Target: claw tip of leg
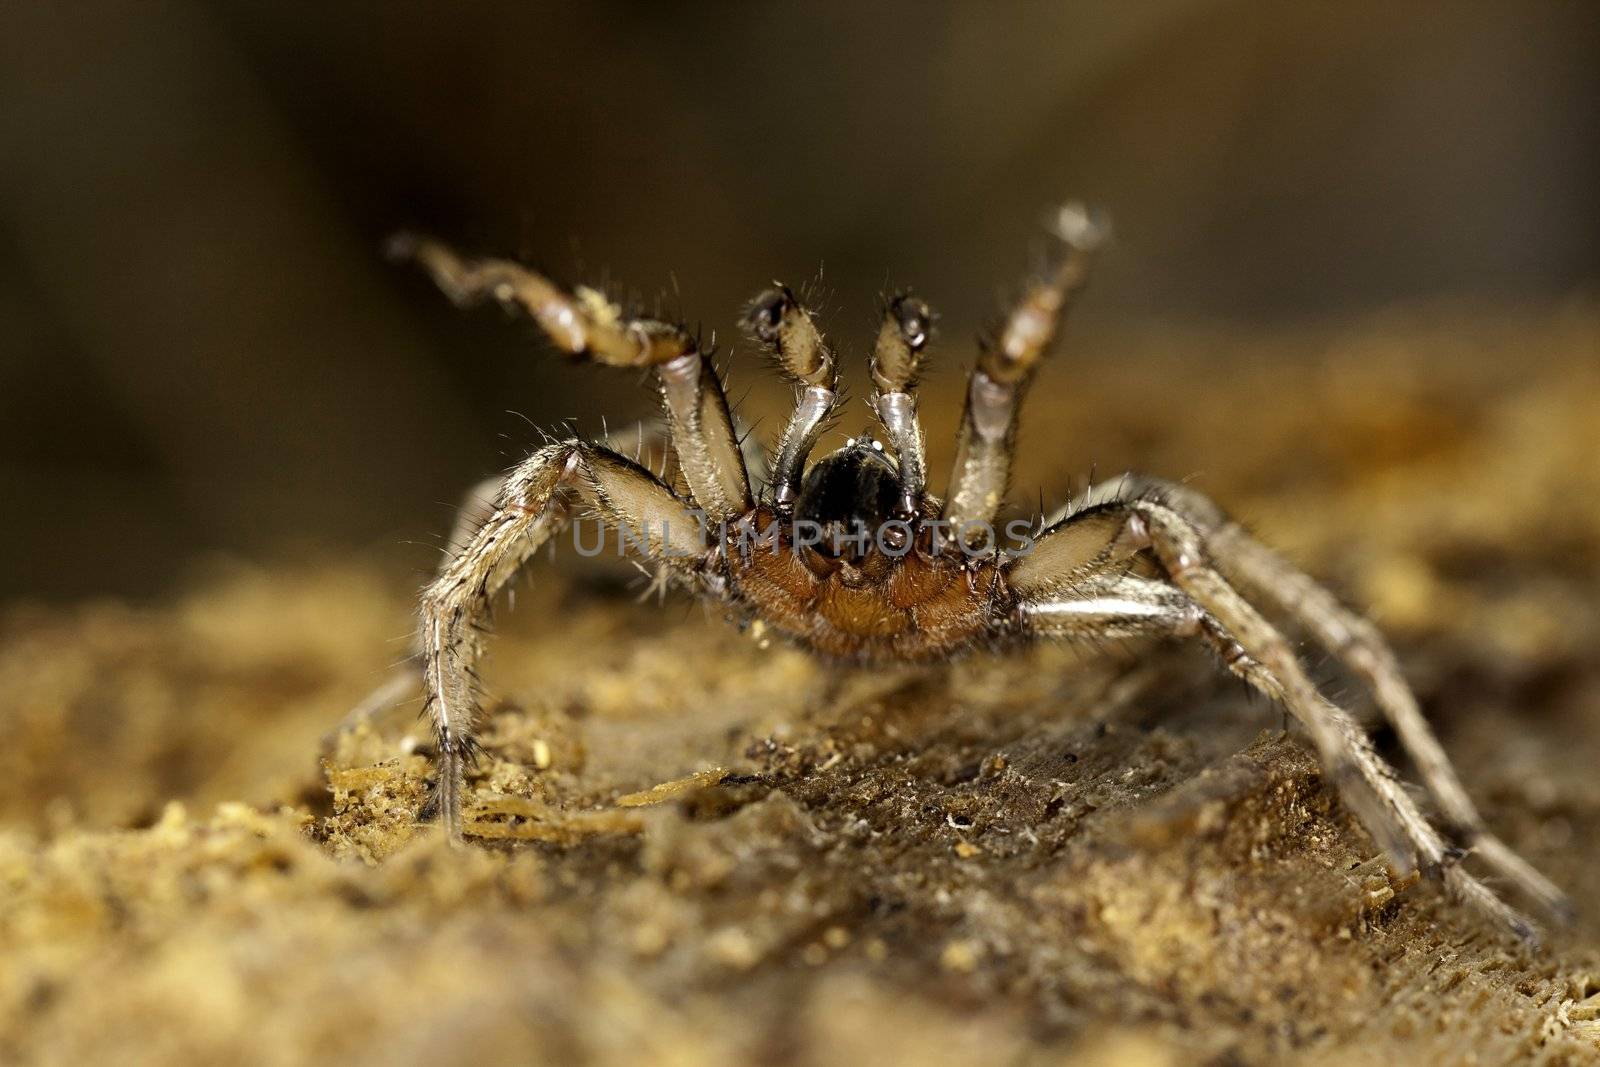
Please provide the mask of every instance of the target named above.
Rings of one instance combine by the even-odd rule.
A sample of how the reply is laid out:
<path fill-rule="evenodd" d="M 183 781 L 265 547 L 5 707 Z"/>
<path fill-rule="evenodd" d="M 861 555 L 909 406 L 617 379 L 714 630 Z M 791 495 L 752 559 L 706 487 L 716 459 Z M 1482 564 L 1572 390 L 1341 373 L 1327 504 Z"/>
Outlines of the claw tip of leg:
<path fill-rule="evenodd" d="M 1109 219 L 1103 212 L 1092 209 L 1080 201 L 1072 201 L 1065 204 L 1058 210 L 1055 225 L 1056 234 L 1068 244 L 1083 251 L 1093 251 L 1105 242 L 1109 235 L 1110 227 Z"/>

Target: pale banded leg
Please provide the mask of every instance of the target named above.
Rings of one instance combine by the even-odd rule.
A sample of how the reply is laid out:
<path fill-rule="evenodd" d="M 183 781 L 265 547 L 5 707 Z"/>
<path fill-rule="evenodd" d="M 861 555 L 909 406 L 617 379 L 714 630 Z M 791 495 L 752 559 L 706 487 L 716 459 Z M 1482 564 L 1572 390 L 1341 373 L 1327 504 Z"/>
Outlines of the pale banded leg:
<path fill-rule="evenodd" d="M 1390 646 L 1371 622 L 1344 606 L 1325 588 L 1253 537 L 1203 494 L 1183 485 L 1144 478 L 1125 483 L 1124 491 L 1157 499 L 1185 517 L 1200 531 L 1216 567 L 1239 587 L 1270 604 L 1306 628 L 1318 644 L 1341 661 L 1367 685 L 1457 840 L 1564 922 L 1572 919 L 1573 907 L 1566 895 L 1488 829 L 1419 707 Z"/>
<path fill-rule="evenodd" d="M 564 524 L 572 496 L 589 506 L 604 523 L 650 538 L 643 550 L 654 558 L 687 571 L 700 567 L 707 544 L 702 526 L 688 504 L 647 471 L 619 455 L 588 443 L 575 441 L 543 447 L 514 470 L 503 482 L 490 515 L 421 595 L 420 634 L 428 711 L 437 737 L 437 808 L 452 841 L 461 839 L 464 771 L 474 752 L 478 703 L 476 669 L 494 595 L 518 567 Z"/>
<path fill-rule="evenodd" d="M 1210 564 L 1201 532 L 1174 509 L 1145 500 L 1128 504 L 1130 541 L 1152 550 L 1174 583 L 1232 636 L 1245 655 L 1244 676 L 1281 701 L 1308 732 L 1341 795 L 1401 872 L 1420 867 L 1425 873 L 1438 876 L 1453 895 L 1468 902 L 1526 941 L 1536 939 L 1534 925 L 1461 867 L 1458 856 L 1435 831 L 1352 717 L 1325 699 L 1314 687 L 1290 645 Z"/>
<path fill-rule="evenodd" d="M 1110 640 L 1154 636 L 1193 636 L 1201 633 L 1204 614 L 1184 593 L 1168 584 L 1130 576 L 1115 576 L 1087 584 L 1069 593 L 1054 592 L 1020 597 L 1014 612 L 1022 633 L 1038 638 L 1061 639 Z"/>
<path fill-rule="evenodd" d="M 917 413 L 915 386 L 920 375 L 926 348 L 931 336 L 934 315 L 926 303 L 908 294 L 897 294 L 887 303 L 871 360 L 870 371 L 875 390 L 873 406 L 898 461 L 902 492 L 898 508 L 902 519 L 920 518 L 927 481 L 924 434 Z"/>
<path fill-rule="evenodd" d="M 491 259 L 468 261 L 438 242 L 401 233 L 389 242 L 391 256 L 418 261 L 453 302 L 467 306 L 489 298 L 530 315 L 556 346 L 567 352 L 612 366 L 654 368 L 662 392 L 674 449 L 693 500 L 715 524 L 736 518 L 751 507 L 748 480 L 723 389 L 710 360 L 687 330 L 676 324 L 626 316 L 599 291 L 585 287 L 567 291 L 541 275 L 513 262 Z"/>
<path fill-rule="evenodd" d="M 1267 677 L 1226 629 L 1172 584 L 1127 573 L 1127 564 L 1136 547 L 1124 534 L 1129 521 L 1126 508 L 1117 504 L 1078 514 L 1072 522 L 1060 522 L 1033 541 L 1033 552 L 1007 560 L 1006 583 L 1016 599 L 1016 618 L 1022 632 L 1039 637 L 1094 640 L 1160 636 L 1199 636 L 1211 645 L 1225 668 L 1263 689 L 1270 698 L 1282 701 L 1282 687 L 1269 686 Z"/>
<path fill-rule="evenodd" d="M 339 737 L 415 696 L 421 689 L 423 681 L 422 654 L 419 642 L 420 635 L 415 635 L 406 658 L 390 670 L 392 675 L 375 687 L 343 716 L 336 726 L 322 736 L 321 746 L 325 754 L 332 750 Z M 446 566 L 466 545 L 474 532 L 489 516 L 504 478 L 497 476 L 478 483 L 466 494 L 454 515 L 452 529 L 446 542 L 442 566 Z"/>
<path fill-rule="evenodd" d="M 769 474 L 777 509 L 788 511 L 798 495 L 805 462 L 837 401 L 837 363 L 811 312 L 803 306 L 789 288 L 780 284 L 756 297 L 747 310 L 744 321 L 752 337 L 766 349 L 786 376 L 800 388 L 796 404 L 775 449 Z"/>
<path fill-rule="evenodd" d="M 344 715 L 335 727 L 322 736 L 322 748 L 325 753 L 331 750 L 340 736 L 416 696 L 423 686 L 423 664 L 419 635 L 415 635 L 406 658 L 392 669 L 392 675 L 375 687 Z M 467 544 L 474 533 L 491 513 L 498 493 L 505 479 L 502 474 L 478 482 L 464 497 L 454 514 L 452 527 L 445 543 L 441 568 L 449 564 Z M 660 427 L 641 423 L 612 435 L 606 442 L 620 452 L 632 442 L 635 462 L 651 470 L 664 463 L 663 449 L 670 444 Z M 663 471 L 662 479 L 670 481 Z"/>
<path fill-rule="evenodd" d="M 1103 241 L 1106 228 L 1081 205 L 1069 204 L 1059 212 L 1055 234 L 1062 243 L 1056 262 L 1045 275 L 1033 281 L 1002 327 L 995 342 L 984 347 L 970 378 L 965 408 L 957 445 L 957 455 L 942 515 L 957 536 L 991 526 L 1001 506 L 1010 471 L 1017 410 L 1023 390 L 1054 339 L 1062 315 L 1071 298 L 1085 283 L 1092 254 Z"/>

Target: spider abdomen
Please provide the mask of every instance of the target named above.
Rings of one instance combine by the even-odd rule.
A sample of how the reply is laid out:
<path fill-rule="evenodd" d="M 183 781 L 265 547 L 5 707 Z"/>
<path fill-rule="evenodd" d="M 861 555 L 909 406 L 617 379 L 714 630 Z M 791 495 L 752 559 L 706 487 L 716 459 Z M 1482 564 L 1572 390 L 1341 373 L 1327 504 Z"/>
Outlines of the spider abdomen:
<path fill-rule="evenodd" d="M 995 577 L 992 563 L 979 563 L 975 569 L 958 557 L 911 553 L 895 558 L 874 549 L 849 562 L 795 544 L 790 532 L 779 525 L 776 539 L 743 552 L 731 547 L 727 555 L 732 589 L 768 625 L 815 652 L 842 659 L 912 661 L 944 658 L 991 630 L 994 615 L 988 592 Z M 757 509 L 749 525 L 761 531 L 780 521 L 767 509 Z"/>

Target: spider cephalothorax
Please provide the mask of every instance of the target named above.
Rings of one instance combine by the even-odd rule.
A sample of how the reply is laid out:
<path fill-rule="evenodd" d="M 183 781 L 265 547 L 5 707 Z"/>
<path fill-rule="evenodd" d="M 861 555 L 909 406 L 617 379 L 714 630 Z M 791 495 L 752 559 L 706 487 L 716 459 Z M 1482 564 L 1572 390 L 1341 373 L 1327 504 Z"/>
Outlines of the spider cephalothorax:
<path fill-rule="evenodd" d="M 484 516 L 463 526 L 451 555 L 422 596 L 417 652 L 438 747 L 437 810 L 453 840 L 464 835 L 465 772 L 473 752 L 478 703 L 474 680 L 483 626 L 498 588 L 582 507 L 624 530 L 654 532 L 631 541 L 667 579 L 822 654 L 846 660 L 939 661 L 975 647 L 1022 641 L 1177 636 L 1207 642 L 1227 668 L 1285 707 L 1304 728 L 1341 795 L 1400 871 L 1421 869 L 1522 937 L 1533 937 L 1533 926 L 1462 867 L 1467 851 L 1559 915 L 1569 907 L 1560 891 L 1489 832 L 1424 719 L 1391 651 L 1376 629 L 1186 486 L 1130 475 L 1105 483 L 1013 544 L 996 532 L 1022 393 L 1049 346 L 1103 230 L 1082 207 L 1068 206 L 1055 219 L 1055 257 L 1029 285 L 971 371 L 951 479 L 943 499 L 930 495 L 915 390 L 934 320 L 926 303 L 904 294 L 887 301 L 871 358 L 872 404 L 884 440 L 864 435 L 814 462 L 810 455 L 838 402 L 837 364 L 811 313 L 782 285 L 760 295 L 746 311 L 745 326 L 797 388 L 796 405 L 770 455 L 768 486 L 753 490 L 718 374 L 689 331 L 671 323 L 627 316 L 593 289 L 569 290 L 506 260 L 465 261 L 435 241 L 399 238 L 393 251 L 421 262 L 458 304 L 490 298 L 531 316 L 562 350 L 606 364 L 654 370 L 681 479 L 674 485 L 603 445 L 576 438 L 542 447 L 499 482 Z M 1436 831 L 1352 718 L 1318 692 L 1290 643 L 1255 605 L 1286 615 L 1366 683 L 1421 775 L 1454 840 Z"/>

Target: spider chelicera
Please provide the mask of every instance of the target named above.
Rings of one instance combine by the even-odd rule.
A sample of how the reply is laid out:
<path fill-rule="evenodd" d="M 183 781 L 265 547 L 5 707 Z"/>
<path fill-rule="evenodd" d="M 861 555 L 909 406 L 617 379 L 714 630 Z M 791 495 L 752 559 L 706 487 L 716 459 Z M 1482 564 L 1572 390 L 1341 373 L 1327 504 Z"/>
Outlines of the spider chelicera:
<path fill-rule="evenodd" d="M 610 526 L 654 533 L 633 541 L 664 579 L 822 655 L 846 661 L 940 662 L 970 649 L 1044 640 L 1187 636 L 1209 644 L 1226 668 L 1289 710 L 1314 744 L 1329 779 L 1399 872 L 1420 870 L 1524 940 L 1535 938 L 1535 926 L 1462 866 L 1469 852 L 1559 917 L 1571 909 L 1562 891 L 1489 832 L 1423 716 L 1391 650 L 1374 626 L 1250 535 L 1207 498 L 1182 485 L 1130 474 L 1101 485 L 1045 521 L 1023 547 L 1003 547 L 993 533 L 1011 467 L 1018 406 L 1104 233 L 1095 216 L 1069 204 L 1054 218 L 1052 255 L 979 355 L 970 376 L 953 472 L 943 500 L 929 493 L 915 388 L 931 335 L 933 312 L 905 293 L 888 300 L 870 362 L 873 407 L 885 440 L 858 438 L 814 463 L 807 461 L 838 401 L 837 360 L 810 313 L 787 287 L 777 286 L 752 302 L 744 324 L 798 389 L 794 409 L 769 459 L 768 486 L 755 490 L 716 370 L 692 333 L 679 324 L 629 315 L 593 288 L 566 289 L 512 261 L 464 259 L 437 242 L 402 234 L 390 251 L 421 264 L 455 304 L 492 300 L 531 317 L 560 350 L 606 365 L 654 370 L 679 471 L 678 487 L 602 444 L 576 438 L 543 446 L 499 482 L 481 520 L 469 525 L 421 599 L 417 654 L 438 749 L 434 807 L 453 841 L 462 839 L 465 771 L 475 753 L 477 660 L 493 597 L 519 567 L 585 509 Z M 1416 767 L 1450 834 L 1435 829 L 1351 716 L 1319 693 L 1289 642 L 1259 609 L 1285 615 L 1365 682 Z"/>

